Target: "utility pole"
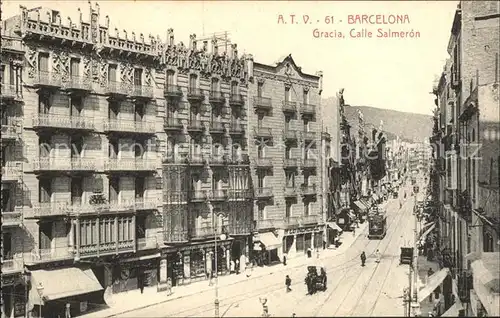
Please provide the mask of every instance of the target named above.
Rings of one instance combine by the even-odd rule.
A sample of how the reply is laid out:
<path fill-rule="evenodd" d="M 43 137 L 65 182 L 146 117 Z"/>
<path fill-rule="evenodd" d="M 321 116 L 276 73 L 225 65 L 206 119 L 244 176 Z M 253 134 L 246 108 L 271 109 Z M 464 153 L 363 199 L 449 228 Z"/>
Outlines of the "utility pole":
<path fill-rule="evenodd" d="M 419 312 L 418 289 L 418 283 L 417 285 L 418 277 L 418 263 L 417 265 L 418 257 L 418 225 L 417 214 L 416 212 L 414 216 L 415 220 L 415 224 L 414 235 L 415 240 L 414 245 L 414 250 L 413 271 L 413 291 L 411 307 L 413 308 L 413 316 L 417 316 Z M 416 198 L 414 198 L 414 210 L 416 207 Z"/>

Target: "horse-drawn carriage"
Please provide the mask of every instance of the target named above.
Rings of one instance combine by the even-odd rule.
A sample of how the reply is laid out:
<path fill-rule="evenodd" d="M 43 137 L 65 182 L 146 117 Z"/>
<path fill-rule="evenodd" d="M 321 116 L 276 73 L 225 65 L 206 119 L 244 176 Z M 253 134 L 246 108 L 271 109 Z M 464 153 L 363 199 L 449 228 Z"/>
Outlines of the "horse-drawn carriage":
<path fill-rule="evenodd" d="M 307 265 L 307 274 L 305 280 L 305 284 L 307 285 L 308 293 L 312 295 L 318 291 L 325 291 L 327 284 L 327 275 L 324 266 L 320 265 Z"/>
<path fill-rule="evenodd" d="M 414 251 L 413 247 L 401 247 L 400 260 L 400 264 L 406 264 L 411 265 L 413 261 L 413 255 Z"/>

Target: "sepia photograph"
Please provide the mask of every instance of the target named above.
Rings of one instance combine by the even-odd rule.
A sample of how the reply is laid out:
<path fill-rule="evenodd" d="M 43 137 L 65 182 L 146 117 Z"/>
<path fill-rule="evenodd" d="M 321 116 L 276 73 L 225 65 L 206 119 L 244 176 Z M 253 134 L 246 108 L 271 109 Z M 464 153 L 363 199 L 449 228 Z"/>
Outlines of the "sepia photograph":
<path fill-rule="evenodd" d="M 500 317 L 500 1 L 303 1 L 65 0 L 1 0 L 1 318 L 286 317 Z"/>

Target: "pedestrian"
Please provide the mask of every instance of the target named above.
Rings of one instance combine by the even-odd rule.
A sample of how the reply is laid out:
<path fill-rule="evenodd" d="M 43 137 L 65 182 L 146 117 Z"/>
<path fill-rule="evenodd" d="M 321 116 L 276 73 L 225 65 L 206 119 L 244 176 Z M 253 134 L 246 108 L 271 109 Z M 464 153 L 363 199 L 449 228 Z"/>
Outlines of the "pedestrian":
<path fill-rule="evenodd" d="M 286 275 L 285 283 L 286 287 L 286 292 L 290 292 L 291 290 L 290 285 L 291 287 L 291 277 L 290 279 L 289 275 Z"/>
<path fill-rule="evenodd" d="M 365 266 L 366 258 L 365 252 L 363 251 L 360 256 L 361 260 L 361 264 L 362 262 L 361 266 L 363 267 Z"/>
<path fill-rule="evenodd" d="M 213 271 L 210 271 L 209 274 L 209 286 L 212 286 L 213 284 Z"/>
<path fill-rule="evenodd" d="M 283 265 L 286 266 L 287 264 L 287 256 L 285 255 L 283 255 Z"/>
<path fill-rule="evenodd" d="M 240 270 L 240 261 L 237 259 L 236 258 L 235 267 L 236 274 L 239 274 Z"/>
<path fill-rule="evenodd" d="M 378 249 L 377 249 L 375 253 L 376 261 L 378 263 L 380 263 L 381 257 L 381 255 Z"/>
<path fill-rule="evenodd" d="M 326 249 L 326 244 L 327 244 L 325 240 L 323 240 L 323 249 Z"/>
<path fill-rule="evenodd" d="M 353 238 L 355 235 L 355 229 L 353 226 L 352 230 Z"/>
<path fill-rule="evenodd" d="M 169 276 L 167 279 L 167 296 L 170 296 L 172 293 L 172 280 Z"/>
<path fill-rule="evenodd" d="M 145 282 L 144 281 L 144 273 L 143 275 L 142 273 L 138 275 L 138 283 L 140 290 L 141 294 L 143 294 Z"/>
<path fill-rule="evenodd" d="M 235 261 L 233 260 L 231 260 L 230 265 L 230 273 L 234 273 L 235 271 Z"/>

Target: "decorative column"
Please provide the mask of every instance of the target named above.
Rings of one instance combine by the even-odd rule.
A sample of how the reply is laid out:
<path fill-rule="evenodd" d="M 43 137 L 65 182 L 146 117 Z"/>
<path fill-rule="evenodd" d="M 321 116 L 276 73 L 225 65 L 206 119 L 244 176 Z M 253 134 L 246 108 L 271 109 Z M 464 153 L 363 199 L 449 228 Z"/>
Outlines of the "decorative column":
<path fill-rule="evenodd" d="M 77 262 L 80 258 L 80 243 L 81 245 L 80 238 L 80 234 L 81 236 L 80 229 L 80 220 L 77 218 L 74 222 L 73 227 L 75 228 L 76 232 L 76 247 L 75 245 L 76 252 L 75 259 Z M 115 233 L 117 233 L 116 231 Z"/>
<path fill-rule="evenodd" d="M 184 277 L 189 283 L 190 277 L 190 250 L 189 250 L 182 252 L 183 261 Z"/>
<path fill-rule="evenodd" d="M 167 282 L 168 278 L 168 262 L 166 257 L 162 257 L 160 261 L 159 272 L 160 275 L 159 280 L 158 287 L 158 291 L 164 290 L 166 287 Z"/>

